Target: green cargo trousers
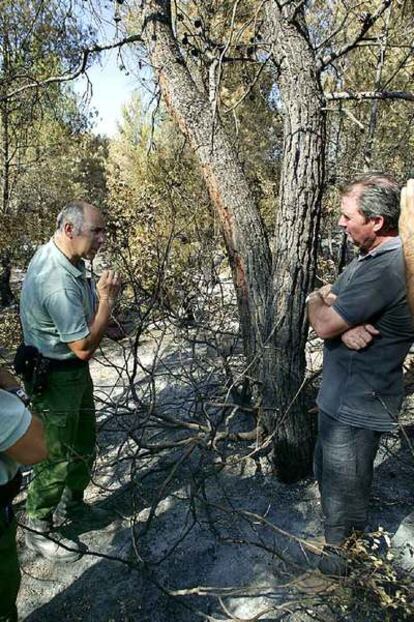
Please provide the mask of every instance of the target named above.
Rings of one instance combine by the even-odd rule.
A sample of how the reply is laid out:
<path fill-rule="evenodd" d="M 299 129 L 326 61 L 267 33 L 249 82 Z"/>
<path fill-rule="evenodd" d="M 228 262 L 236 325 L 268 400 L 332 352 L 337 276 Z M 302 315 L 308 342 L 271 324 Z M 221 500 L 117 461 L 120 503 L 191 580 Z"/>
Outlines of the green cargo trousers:
<path fill-rule="evenodd" d="M 20 584 L 20 571 L 16 546 L 16 523 L 15 519 L 10 517 L 8 512 L 5 508 L 0 508 L 0 622 L 17 622 L 16 600 Z"/>
<path fill-rule="evenodd" d="M 59 502 L 65 487 L 80 494 L 88 486 L 95 457 L 96 428 L 93 395 L 93 386 L 88 366 L 78 368 L 54 371 L 49 372 L 47 387 L 33 398 L 32 411 L 42 418 L 44 425 L 48 455 L 47 460 L 36 465 L 33 469 L 32 479 L 28 489 L 26 508 L 28 516 L 33 519 L 46 520 L 51 517 Z"/>

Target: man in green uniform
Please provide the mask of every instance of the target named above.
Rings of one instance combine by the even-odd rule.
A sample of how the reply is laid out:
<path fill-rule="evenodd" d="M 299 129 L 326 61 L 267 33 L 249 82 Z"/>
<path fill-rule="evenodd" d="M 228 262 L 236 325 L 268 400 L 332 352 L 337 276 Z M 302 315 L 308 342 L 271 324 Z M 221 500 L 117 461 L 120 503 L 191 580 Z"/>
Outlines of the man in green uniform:
<path fill-rule="evenodd" d="M 120 286 L 119 275 L 111 270 L 105 270 L 95 288 L 86 275 L 84 259 L 92 260 L 105 240 L 105 226 L 102 214 L 96 207 L 82 201 L 74 201 L 65 207 L 58 216 L 56 233 L 48 243 L 38 249 L 31 261 L 23 284 L 20 309 L 25 345 L 37 347 L 47 368 L 46 382 L 40 391 L 34 392 L 33 409 L 42 416 L 45 427 L 49 459 L 36 467 L 28 492 L 27 502 L 28 528 L 25 541 L 29 547 L 50 560 L 73 561 L 79 557 L 80 550 L 78 545 L 54 532 L 52 538 L 47 537 L 57 515 L 86 509 L 83 499 L 83 493 L 90 480 L 95 454 L 95 416 L 93 398 L 93 386 L 89 371 L 88 363 L 105 333 Z"/>
<path fill-rule="evenodd" d="M 17 495 L 20 488 L 21 476 L 19 469 L 19 463 L 32 464 L 46 458 L 46 448 L 43 436 L 43 427 L 41 421 L 30 414 L 24 402 L 25 395 L 13 377 L 4 369 L 0 369 L 0 549 L 0 622 L 17 622 L 16 599 L 20 583 L 20 572 L 15 540 L 16 524 L 13 513 L 12 504 L 13 498 Z"/>

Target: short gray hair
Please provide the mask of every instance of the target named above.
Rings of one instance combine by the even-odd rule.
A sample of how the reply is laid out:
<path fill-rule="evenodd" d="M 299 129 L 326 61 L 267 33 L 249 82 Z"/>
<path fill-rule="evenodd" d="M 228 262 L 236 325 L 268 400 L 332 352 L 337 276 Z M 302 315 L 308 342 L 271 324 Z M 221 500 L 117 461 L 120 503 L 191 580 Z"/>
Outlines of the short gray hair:
<path fill-rule="evenodd" d="M 73 224 L 75 236 L 80 234 L 85 220 L 84 216 L 87 203 L 83 201 L 72 201 L 65 206 L 57 216 L 56 227 L 57 230 L 62 231 L 64 230 L 64 226 L 67 222 Z"/>
<path fill-rule="evenodd" d="M 341 195 L 345 196 L 357 189 L 361 189 L 358 202 L 358 206 L 361 213 L 367 220 L 378 215 L 384 217 L 384 231 L 397 230 L 400 211 L 400 197 L 401 189 L 400 185 L 392 175 L 380 172 L 372 172 L 361 175 L 341 189 Z"/>

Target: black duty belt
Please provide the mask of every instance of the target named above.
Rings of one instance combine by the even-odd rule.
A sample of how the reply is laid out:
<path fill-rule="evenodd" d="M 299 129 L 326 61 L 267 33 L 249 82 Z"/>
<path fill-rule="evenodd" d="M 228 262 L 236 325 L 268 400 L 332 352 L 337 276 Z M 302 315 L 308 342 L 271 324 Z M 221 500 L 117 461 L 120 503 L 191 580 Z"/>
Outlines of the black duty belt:
<path fill-rule="evenodd" d="M 12 480 L 5 484 L 0 486 L 0 509 L 8 506 L 17 495 L 19 493 L 22 481 L 22 475 L 20 471 L 18 471 Z"/>
<path fill-rule="evenodd" d="M 36 347 L 28 345 L 22 344 L 17 349 L 14 361 L 14 365 L 16 373 L 22 376 L 25 382 L 30 385 L 29 390 L 33 395 L 40 394 L 47 388 L 48 382 L 48 373 L 55 371 L 70 370 L 88 367 L 88 362 L 75 357 L 67 359 L 55 359 L 46 357 L 41 354 Z"/>
<path fill-rule="evenodd" d="M 63 359 L 52 359 L 47 357 L 43 357 L 47 364 L 48 371 L 56 371 L 76 369 L 88 366 L 88 361 L 77 358 Z"/>

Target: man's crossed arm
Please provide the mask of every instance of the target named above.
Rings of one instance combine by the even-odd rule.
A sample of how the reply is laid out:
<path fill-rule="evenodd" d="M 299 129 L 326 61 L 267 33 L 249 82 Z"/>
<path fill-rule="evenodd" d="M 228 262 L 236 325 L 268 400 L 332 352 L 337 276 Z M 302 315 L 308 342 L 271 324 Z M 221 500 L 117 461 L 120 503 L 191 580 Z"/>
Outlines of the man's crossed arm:
<path fill-rule="evenodd" d="M 351 327 L 332 307 L 336 299 L 336 295 L 332 293 L 330 285 L 326 285 L 321 288 L 311 293 L 308 298 L 308 315 L 310 324 L 320 338 L 325 339 L 330 339 L 339 336 L 345 345 L 350 349 L 359 350 L 365 348 L 380 332 L 370 324 L 365 324 Z"/>

